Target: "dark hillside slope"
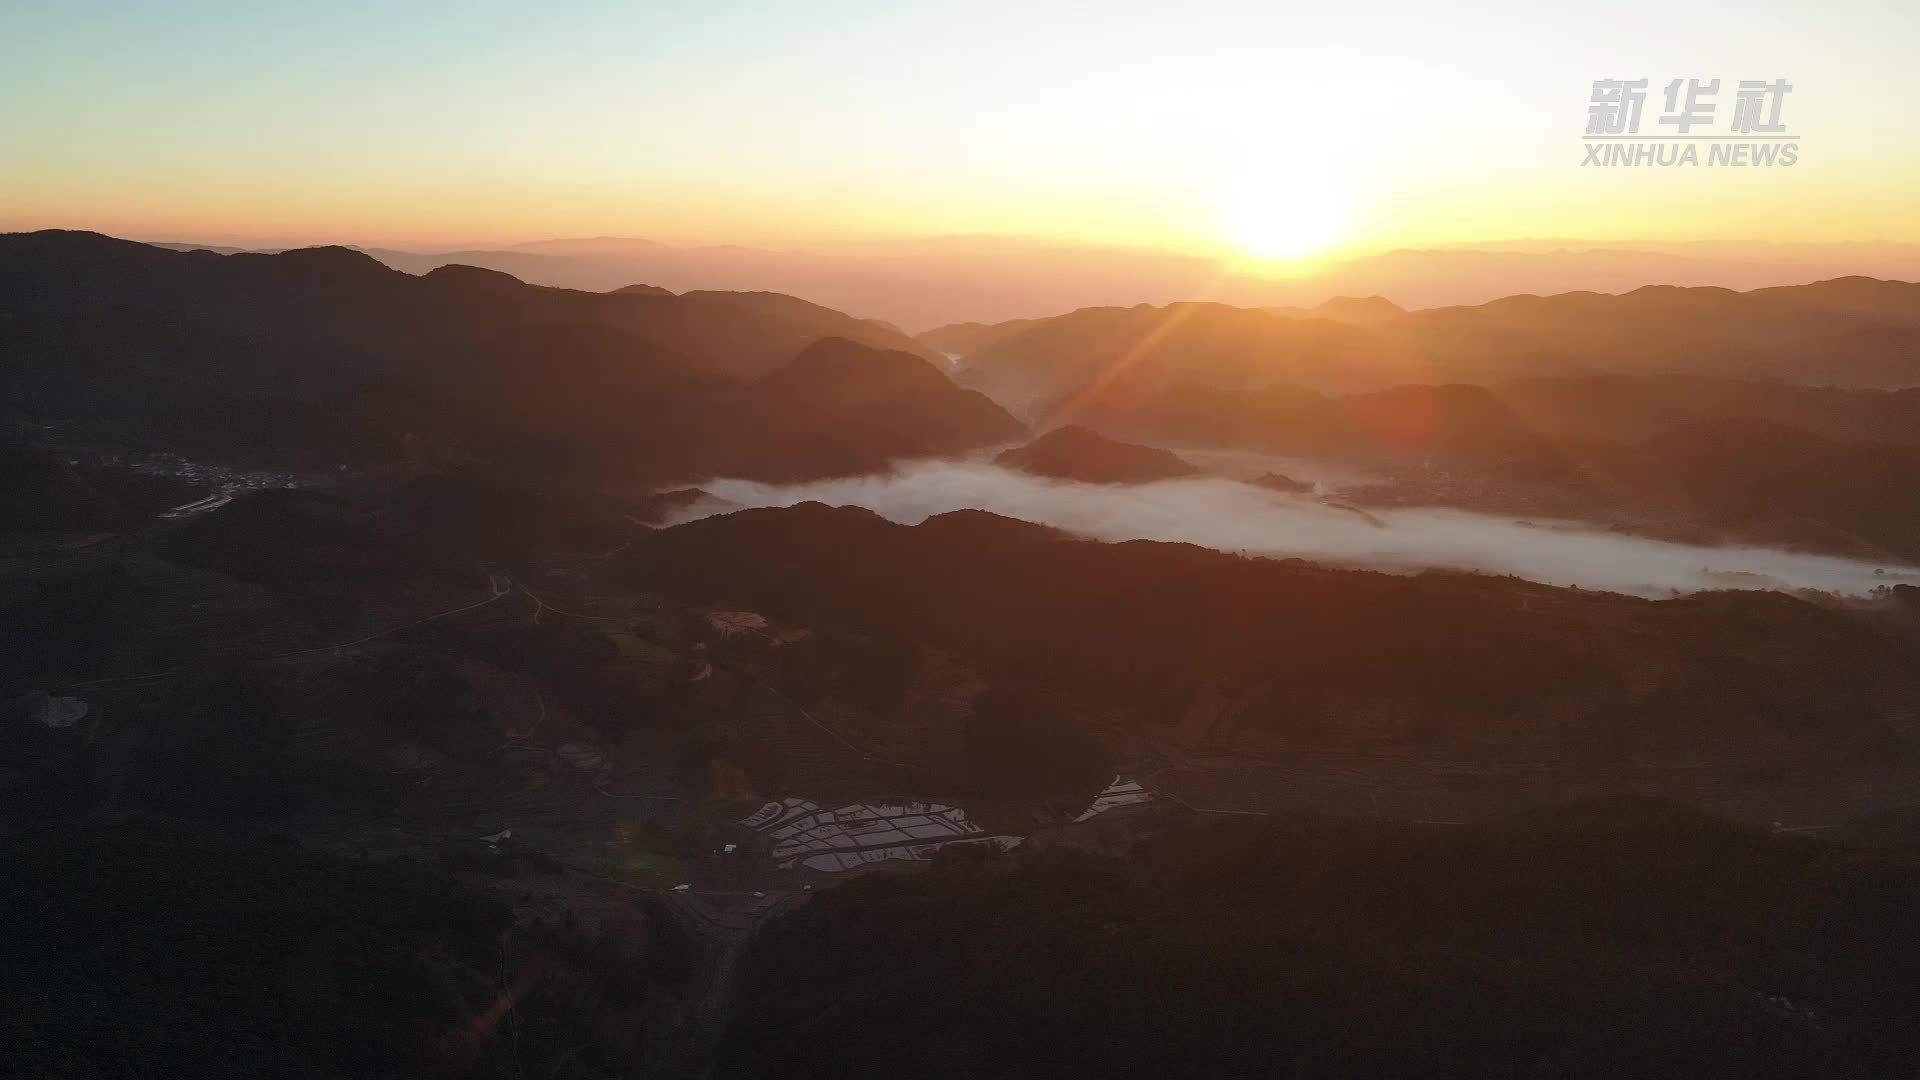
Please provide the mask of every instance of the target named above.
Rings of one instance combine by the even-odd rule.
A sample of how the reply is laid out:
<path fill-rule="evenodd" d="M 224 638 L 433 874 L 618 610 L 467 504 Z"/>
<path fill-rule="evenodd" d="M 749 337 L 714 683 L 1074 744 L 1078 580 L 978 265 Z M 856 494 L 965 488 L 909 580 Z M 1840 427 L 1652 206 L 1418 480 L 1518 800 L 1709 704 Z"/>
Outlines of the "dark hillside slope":
<path fill-rule="evenodd" d="M 514 925 L 514 914 L 497 894 L 433 868 L 322 856 L 285 843 L 264 843 L 140 819 L 42 830 L 0 858 L 10 931 L 0 937 L 0 977 L 8 1007 L 0 1012 L 0 1075 L 21 1076 L 358 1077 L 596 1075 L 624 1074 L 648 1053 L 648 1032 L 661 1029 L 668 998 L 686 978 L 674 968 L 675 927 L 634 909 L 635 932 L 590 939 L 569 929 Z M 502 1023 L 502 986 L 511 987 L 513 1013 Z"/>
<path fill-rule="evenodd" d="M 627 485 L 693 480 L 736 463 L 740 430 L 755 432 L 756 450 L 797 478 L 882 467 L 892 457 L 969 448 L 1017 436 L 1017 426 L 988 401 L 954 387 L 904 335 L 796 299 L 769 294 L 582 293 L 526 285 L 497 271 L 447 265 L 415 278 L 345 248 L 302 249 L 273 255 L 172 251 L 80 232 L 0 235 L 0 417 L 51 429 L 70 440 L 122 449 L 313 469 L 386 466 L 412 471 L 474 461 L 592 472 Z M 818 372 L 821 343 L 828 355 L 891 356 Z"/>
<path fill-rule="evenodd" d="M 1190 546 L 1145 542 L 1101 544 L 979 512 L 946 513 L 911 528 L 861 510 L 806 504 L 788 509 L 742 511 L 648 534 L 612 569 L 616 576 L 690 600 L 739 604 L 800 625 L 844 626 L 971 656 L 991 678 L 1054 687 L 1092 704 L 1136 736 L 1254 751 L 1359 750 L 1478 760 L 1553 760 L 1604 770 L 1701 765 L 1726 776 L 1790 769 L 1805 777 L 1920 764 L 1910 705 L 1920 697 L 1914 626 L 1899 611 L 1853 613 L 1774 593 L 1713 593 L 1658 602 L 1473 575 L 1398 576 L 1237 557 Z M 1181 723 L 1205 698 L 1233 704 L 1198 732 Z"/>
<path fill-rule="evenodd" d="M 1021 437 L 1026 429 L 985 395 L 958 387 L 925 360 L 905 352 L 876 350 L 845 339 L 831 338 L 810 345 L 791 362 L 747 386 L 713 454 L 720 471 L 774 481 L 873 471 L 890 460 L 955 454 Z"/>
<path fill-rule="evenodd" d="M 1920 940 L 1905 912 L 1920 899 L 1920 870 L 1909 853 L 1867 852 L 1733 827 L 1666 803 L 1609 800 L 1472 826 L 1413 826 L 1310 818 L 1168 829 L 1124 861 L 1057 851 L 950 864 L 922 876 L 872 878 L 826 894 L 766 929 L 749 954 L 726 1070 L 734 1076 L 1361 1077 L 1903 1077 L 1920 1067 L 1920 1040 L 1909 1020 L 1920 1005 Z"/>

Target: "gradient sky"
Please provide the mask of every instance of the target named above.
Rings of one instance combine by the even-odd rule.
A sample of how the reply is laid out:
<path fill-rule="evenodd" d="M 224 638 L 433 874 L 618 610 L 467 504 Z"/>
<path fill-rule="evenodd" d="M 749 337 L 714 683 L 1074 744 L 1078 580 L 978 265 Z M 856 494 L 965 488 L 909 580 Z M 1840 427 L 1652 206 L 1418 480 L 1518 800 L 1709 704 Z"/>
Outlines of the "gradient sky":
<path fill-rule="evenodd" d="M 1200 250 L 1231 244 L 1246 205 L 1338 202 L 1342 251 L 1549 236 L 1597 242 L 1920 240 L 1920 142 L 1908 134 L 1919 99 L 1920 5 L 1908 0 L 1518 3 L 1187 3 L 541 3 L 14 3 L 0 11 L 0 229 L 83 227 L 149 239 L 443 246 L 605 233 L 686 242 L 810 243 L 903 235 L 1001 233 Z M 1784 76 L 1796 85 L 1782 118 L 1804 141 L 1793 169 L 1582 169 L 1585 105 L 1594 78 L 1651 78 L 1645 130 L 1657 129 L 1658 88 L 1673 76 L 1723 79 L 1718 127 L 1728 122 L 1734 81 Z"/>

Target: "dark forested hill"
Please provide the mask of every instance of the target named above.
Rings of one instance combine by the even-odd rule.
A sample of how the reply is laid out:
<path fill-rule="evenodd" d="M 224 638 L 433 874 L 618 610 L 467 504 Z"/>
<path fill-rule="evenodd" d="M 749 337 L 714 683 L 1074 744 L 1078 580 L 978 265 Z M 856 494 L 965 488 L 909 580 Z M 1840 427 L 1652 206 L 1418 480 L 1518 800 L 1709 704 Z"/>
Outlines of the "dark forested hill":
<path fill-rule="evenodd" d="M 1199 471 L 1174 454 L 1162 449 L 1123 443 L 1078 426 L 1069 425 L 1050 431 L 1026 445 L 999 454 L 995 460 L 999 464 L 1038 475 L 1097 483 L 1137 483 L 1189 475 Z"/>
<path fill-rule="evenodd" d="M 890 459 L 948 455 L 1021 437 L 1026 429 L 985 395 L 956 387 L 945 375 L 914 355 L 876 350 L 837 337 L 814 343 L 789 363 L 751 384 L 743 395 L 714 455 L 723 471 L 765 479 L 793 480 L 815 475 L 869 471 Z"/>
<path fill-rule="evenodd" d="M 1104 545 L 976 511 L 941 515 L 915 527 L 895 525 L 863 510 L 807 504 L 788 509 L 743 511 L 648 535 L 638 540 L 615 574 L 686 599 L 741 604 L 807 625 L 856 626 L 871 634 L 926 643 L 971 658 L 991 678 L 1067 691 L 1130 735 L 1164 744 L 1257 752 L 1359 750 L 1479 760 L 1553 760 L 1607 772 L 1684 764 L 1728 777 L 1792 768 L 1809 784 L 1817 774 L 1920 764 L 1920 749 L 1906 706 L 1920 691 L 1914 621 L 1904 608 L 1851 612 L 1775 593 L 1711 593 L 1661 601 L 1546 587 L 1509 579 L 1450 574 L 1398 576 L 1237 557 L 1190 546 L 1143 542 Z"/>
<path fill-rule="evenodd" d="M 345 248 L 304 249 L 269 255 L 171 251 L 83 232 L 0 235 L 0 391 L 5 417 L 96 444 L 300 466 L 423 464 L 480 458 L 601 470 L 645 481 L 695 478 L 722 463 L 769 468 L 763 457 L 742 462 L 739 432 L 755 432 L 757 453 L 774 456 L 787 476 L 877 468 L 896 453 L 943 452 L 1002 441 L 1020 429 L 993 405 L 952 386 L 911 339 L 873 324 L 776 294 L 593 294 L 530 286 L 497 272 L 449 265 L 415 278 Z M 810 458 L 810 436 L 866 424 L 900 427 L 902 414 L 914 416 L 926 440 L 856 439 Z M 829 418 L 789 409 L 777 433 L 766 425 L 769 395 L 793 389 L 834 394 L 846 406 Z M 882 357 L 831 376 L 830 392 L 812 384 L 823 374 L 793 360 L 821 340 L 842 341 L 836 352 Z M 736 380 L 774 379 L 759 391 Z"/>
<path fill-rule="evenodd" d="M 1310 818 L 1169 828 L 1124 861 L 1058 851 L 954 862 L 915 878 L 874 878 L 823 896 L 767 928 L 750 953 L 725 1071 L 739 1077 L 1254 1077 L 1905 1077 L 1920 1065 L 1920 1040 L 1909 1020 L 1920 1004 L 1920 942 L 1906 913 L 1920 898 L 1920 875 L 1911 857 L 1739 829 L 1663 803 L 1620 800 L 1580 805 L 1474 826 L 1410 826 Z"/>
<path fill-rule="evenodd" d="M 625 920 L 589 936 L 569 926 L 519 925 L 501 895 L 437 868 L 327 857 L 287 843 L 263 843 L 151 819 L 49 828 L 0 855 L 10 932 L 0 935 L 0 977 L 9 1006 L 0 1013 L 0 1073 L 10 1076 L 387 1077 L 448 1076 L 605 1075 L 661 1052 L 649 1043 L 667 1030 L 667 997 L 685 982 L 685 938 L 669 920 L 633 904 Z"/>

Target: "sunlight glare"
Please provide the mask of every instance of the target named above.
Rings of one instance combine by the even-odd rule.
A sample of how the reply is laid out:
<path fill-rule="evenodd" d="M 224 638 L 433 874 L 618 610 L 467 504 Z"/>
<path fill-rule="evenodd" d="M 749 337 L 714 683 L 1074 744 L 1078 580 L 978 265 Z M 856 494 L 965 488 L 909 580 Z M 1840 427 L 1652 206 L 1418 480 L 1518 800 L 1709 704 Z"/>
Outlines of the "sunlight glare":
<path fill-rule="evenodd" d="M 1237 247 L 1254 258 L 1273 260 L 1299 259 L 1320 254 L 1335 246 L 1346 234 L 1350 213 L 1349 200 L 1322 176 L 1277 171 L 1228 200 L 1225 216 L 1225 233 Z"/>

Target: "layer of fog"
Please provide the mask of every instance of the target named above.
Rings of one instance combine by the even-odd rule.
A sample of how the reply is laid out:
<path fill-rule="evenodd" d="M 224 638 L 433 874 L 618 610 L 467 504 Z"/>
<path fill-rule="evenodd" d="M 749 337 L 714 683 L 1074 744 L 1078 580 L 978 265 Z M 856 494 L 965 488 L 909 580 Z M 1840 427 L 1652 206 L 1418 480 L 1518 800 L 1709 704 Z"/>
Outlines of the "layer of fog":
<path fill-rule="evenodd" d="M 1400 571 L 1443 568 L 1515 575 L 1540 582 L 1653 596 L 1715 588 L 1806 588 L 1861 596 L 1882 585 L 1920 581 L 1920 569 L 1758 547 L 1690 545 L 1609 532 L 1573 523 L 1530 523 L 1470 512 L 1436 508 L 1357 511 L 1220 477 L 1174 480 L 1134 486 L 1105 486 L 1045 479 L 982 462 L 937 461 L 906 464 L 891 473 L 787 485 L 718 478 L 701 486 L 718 499 L 694 503 L 671 520 L 677 523 L 741 507 L 781 507 L 808 501 L 865 507 L 895 522 L 912 525 L 939 513 L 972 508 L 1051 526 L 1107 542 L 1140 539 L 1186 542 L 1226 551 Z"/>

